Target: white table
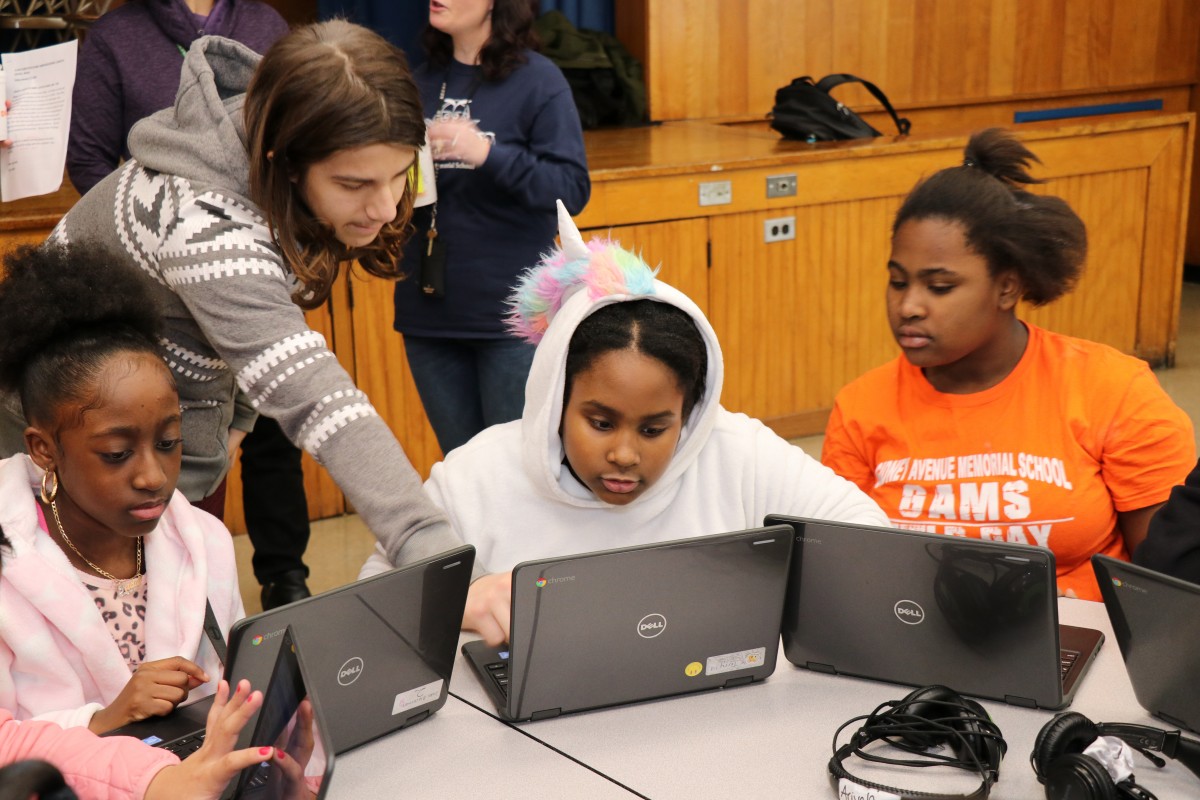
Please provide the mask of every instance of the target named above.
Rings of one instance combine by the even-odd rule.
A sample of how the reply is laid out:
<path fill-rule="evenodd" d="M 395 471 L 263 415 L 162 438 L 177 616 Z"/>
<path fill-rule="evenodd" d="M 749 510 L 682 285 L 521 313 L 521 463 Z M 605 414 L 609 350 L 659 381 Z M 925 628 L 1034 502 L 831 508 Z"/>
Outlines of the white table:
<path fill-rule="evenodd" d="M 451 696 L 440 710 L 422 722 L 337 757 L 326 800 L 345 800 L 367 798 L 475 798 L 479 800 L 526 797 L 549 787 L 563 787 L 556 797 L 619 798 L 625 800 L 633 796 L 621 787 L 510 726 L 505 725 Z"/>
<path fill-rule="evenodd" d="M 848 718 L 867 713 L 881 702 L 904 697 L 908 687 L 816 673 L 794 667 L 781 656 L 775 674 L 764 683 L 574 715 L 513 726 L 646 797 L 687 800 L 720 796 L 821 798 L 835 796 L 826 770 L 834 730 Z M 1096 721 L 1118 721 L 1170 727 L 1151 718 L 1136 702 L 1102 603 L 1061 599 L 1060 621 L 1104 631 L 1107 641 L 1081 685 L 1071 708 Z M 1028 762 L 1036 735 L 1054 713 L 982 701 L 1008 741 L 1008 753 L 991 796 L 995 800 L 1028 800 L 1045 796 Z M 971 793 L 980 781 L 967 773 L 948 769 L 890 771 L 853 761 L 850 772 L 909 790 Z M 1137 755 L 1137 779 L 1162 799 L 1200 796 L 1200 780 L 1171 760 L 1161 771 Z M 450 691 L 480 709 L 494 709 L 467 662 L 459 654 Z M 588 797 L 586 787 L 559 786 L 558 797 Z"/>

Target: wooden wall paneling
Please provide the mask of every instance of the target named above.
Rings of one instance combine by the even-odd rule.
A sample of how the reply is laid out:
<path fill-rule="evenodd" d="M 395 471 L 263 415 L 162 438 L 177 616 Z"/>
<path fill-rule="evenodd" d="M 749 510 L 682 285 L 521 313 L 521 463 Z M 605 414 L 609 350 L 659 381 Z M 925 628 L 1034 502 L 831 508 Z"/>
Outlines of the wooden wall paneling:
<path fill-rule="evenodd" d="M 1166 137 L 1161 150 L 1150 166 L 1146 200 L 1146 221 L 1145 244 L 1141 259 L 1143 277 L 1140 296 L 1137 355 L 1156 363 L 1164 360 L 1169 365 L 1174 363 L 1180 306 L 1181 285 L 1188 202 L 1188 175 L 1194 167 L 1192 163 L 1196 122 L 1194 116 L 1186 129 L 1175 129 Z"/>
<path fill-rule="evenodd" d="M 397 438 L 414 467 L 423 478 L 427 477 L 432 465 L 441 459 L 441 452 L 426 416 L 407 364 L 402 338 L 394 329 L 393 283 L 365 275 L 354 275 L 351 280 L 353 299 L 354 358 L 357 370 L 357 386 L 364 391 Z"/>
<path fill-rule="evenodd" d="M 762 222 L 779 211 L 729 215 L 712 219 L 713 267 L 711 274 L 712 320 L 725 352 L 726 383 L 723 401 L 728 408 L 761 418 L 785 437 L 820 432 L 837 390 L 854 377 L 896 355 L 887 324 L 884 299 L 891 219 L 899 202 L 899 196 L 854 202 L 838 202 L 792 208 L 797 218 L 795 241 L 762 244 Z M 738 269 L 744 263 L 754 263 L 754 270 Z"/>
<path fill-rule="evenodd" d="M 1043 138 L 1044 133 L 1030 131 L 1029 144 L 1046 166 L 1036 174 L 1050 179 L 1136 170 L 1146 170 L 1146 189 L 1143 194 L 1131 196 L 1114 189 L 1107 204 L 1099 206 L 1094 217 L 1083 216 L 1091 231 L 1106 226 L 1115 206 L 1138 200 L 1145 206 L 1142 250 L 1134 263 L 1139 263 L 1138 308 L 1134 353 L 1156 365 L 1172 362 L 1177 329 L 1188 189 L 1185 177 L 1190 166 L 1194 120 L 1176 121 L 1172 123 L 1075 137 Z M 1089 260 L 1089 268 L 1128 270 L 1128 262 L 1113 261 L 1112 266 Z M 1104 192 L 1104 186 L 1097 184 L 1085 190 Z"/>
<path fill-rule="evenodd" d="M 598 235 L 613 239 L 627 249 L 640 254 L 647 264 L 660 269 L 657 277 L 689 296 L 707 315 L 709 304 L 709 292 L 707 258 L 708 224 L 707 219 L 699 218 L 651 224 L 588 229 L 580 231 L 586 240 Z"/>
<path fill-rule="evenodd" d="M 1041 326 L 1062 333 L 1104 343 L 1128 353 L 1136 352 L 1138 328 L 1136 324 L 1141 281 L 1139 272 L 1127 266 L 1141 261 L 1144 244 L 1146 219 L 1146 192 L 1149 168 L 1060 178 L 1038 188 L 1039 193 L 1057 196 L 1067 202 L 1085 222 L 1088 231 L 1089 253 L 1085 269 L 1075 290 L 1064 299 L 1039 308 L 1022 305 L 1019 316 Z"/>
<path fill-rule="evenodd" d="M 1186 249 L 1186 263 L 1200 267 L 1200 135 L 1193 134 L 1192 167 L 1191 189 L 1188 216 L 1188 229 Z M 1190 98 L 1190 110 L 1196 115 L 1196 119 L 1200 121 L 1200 81 L 1191 87 Z M 1200 28 L 1194 31 L 1195 49 L 1200 53 Z"/>
<path fill-rule="evenodd" d="M 1200 58 L 1193 33 L 1200 28 L 1200 5 L 1192 0 L 914 0 L 807 0 L 783 4 L 773 0 L 694 0 L 683 6 L 675 0 L 643 0 L 637 6 L 645 21 L 649 101 L 653 120 L 760 116 L 771 108 L 774 90 L 798 76 L 850 72 L 876 81 L 898 106 L 1033 96 L 1049 93 L 1121 90 L 1153 84 L 1191 85 L 1200 80 Z M 837 93 L 848 105 L 875 105 L 865 91 L 849 86 Z"/>

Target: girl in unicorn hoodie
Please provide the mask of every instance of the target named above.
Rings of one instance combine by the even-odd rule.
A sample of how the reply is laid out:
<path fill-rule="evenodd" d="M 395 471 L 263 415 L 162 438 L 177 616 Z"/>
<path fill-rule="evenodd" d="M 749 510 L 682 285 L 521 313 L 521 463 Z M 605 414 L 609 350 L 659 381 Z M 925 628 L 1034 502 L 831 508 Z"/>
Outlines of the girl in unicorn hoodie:
<path fill-rule="evenodd" d="M 477 561 L 494 573 L 474 582 L 467 606 L 491 607 L 494 617 L 476 628 L 490 643 L 507 639 L 511 569 L 521 561 L 743 529 L 760 525 L 768 512 L 883 526 L 887 518 L 863 492 L 772 432 L 764 423 L 720 406 L 724 364 L 716 334 L 700 309 L 685 295 L 655 278 L 655 272 L 638 256 L 603 238 L 585 244 L 560 202 L 560 237 L 564 245 L 523 276 L 511 300 L 510 328 L 537 345 L 521 420 L 488 428 L 434 466 L 425 488 L 465 541 L 477 547 Z M 382 548 L 377 548 L 359 575 L 365 577 L 390 568 Z"/>

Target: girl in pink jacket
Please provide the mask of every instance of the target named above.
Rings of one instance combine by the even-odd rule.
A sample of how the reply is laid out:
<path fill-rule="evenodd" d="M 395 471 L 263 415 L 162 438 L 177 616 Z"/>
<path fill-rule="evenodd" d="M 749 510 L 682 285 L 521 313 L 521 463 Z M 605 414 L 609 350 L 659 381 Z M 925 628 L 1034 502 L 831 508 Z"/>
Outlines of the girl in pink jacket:
<path fill-rule="evenodd" d="M 215 518 L 192 507 L 175 489 L 180 469 L 182 410 L 172 374 L 157 352 L 159 313 L 141 276 L 99 252 L 44 247 L 19 249 L 5 259 L 0 286 L 0 388 L 19 393 L 27 425 L 24 434 L 28 454 L 0 461 L 0 529 L 11 543 L 0 578 L 0 705 L 19 719 L 37 719 L 104 732 L 213 693 L 221 668 L 215 652 L 202 630 L 207 601 L 223 631 L 243 615 L 230 533 Z"/>

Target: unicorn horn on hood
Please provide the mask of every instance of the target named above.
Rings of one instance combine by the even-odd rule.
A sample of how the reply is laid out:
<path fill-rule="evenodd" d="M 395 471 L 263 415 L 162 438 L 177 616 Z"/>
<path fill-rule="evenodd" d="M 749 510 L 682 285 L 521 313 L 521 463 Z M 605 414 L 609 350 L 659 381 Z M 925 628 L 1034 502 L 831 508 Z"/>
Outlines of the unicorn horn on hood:
<path fill-rule="evenodd" d="M 556 200 L 558 220 L 558 227 L 561 244 L 561 249 L 567 261 L 575 261 L 581 259 L 586 259 L 590 258 L 590 252 L 573 220 L 567 210 L 561 199 Z"/>
<path fill-rule="evenodd" d="M 593 301 L 610 295 L 649 296 L 655 294 L 654 280 L 656 272 L 637 255 L 622 248 L 614 241 L 597 237 L 587 245 L 560 199 L 557 203 L 560 246 L 544 256 L 539 264 L 523 273 L 509 298 L 505 323 L 511 333 L 533 343 L 540 341 L 554 316 L 569 296 L 580 290 L 586 290 Z"/>

